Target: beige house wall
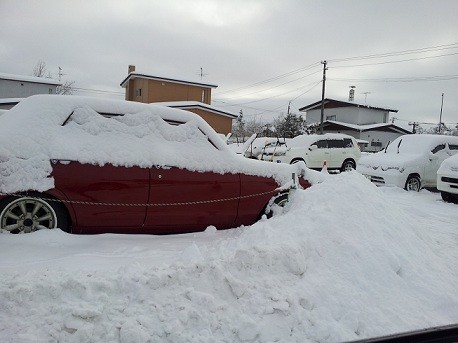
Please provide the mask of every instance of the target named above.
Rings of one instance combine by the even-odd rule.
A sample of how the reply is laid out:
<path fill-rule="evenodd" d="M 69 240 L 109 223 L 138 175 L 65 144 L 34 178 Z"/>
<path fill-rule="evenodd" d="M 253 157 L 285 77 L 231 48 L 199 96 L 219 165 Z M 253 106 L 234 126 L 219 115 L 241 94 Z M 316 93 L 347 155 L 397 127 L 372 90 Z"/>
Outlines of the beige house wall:
<path fill-rule="evenodd" d="M 211 105 L 211 88 L 192 85 L 180 84 L 163 81 L 140 78 L 135 78 L 128 81 L 126 96 L 126 100 L 146 103 L 159 102 L 186 101 L 196 101 Z"/>
<path fill-rule="evenodd" d="M 186 109 L 189 111 L 195 113 L 204 119 L 216 132 L 221 133 L 226 135 L 232 131 L 232 120 L 231 118 L 220 115 L 200 109 Z"/>

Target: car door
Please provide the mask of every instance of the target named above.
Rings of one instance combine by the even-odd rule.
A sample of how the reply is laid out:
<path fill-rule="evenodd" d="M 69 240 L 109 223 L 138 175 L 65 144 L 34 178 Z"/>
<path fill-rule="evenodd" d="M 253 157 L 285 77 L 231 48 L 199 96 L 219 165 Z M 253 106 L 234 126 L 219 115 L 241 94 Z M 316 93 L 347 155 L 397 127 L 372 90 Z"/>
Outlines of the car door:
<path fill-rule="evenodd" d="M 329 155 L 328 168 L 340 168 L 345 158 L 346 152 L 344 148 L 344 143 L 343 139 L 329 139 L 328 142 Z"/>
<path fill-rule="evenodd" d="M 154 233 L 178 233 L 204 230 L 208 226 L 213 225 L 219 229 L 233 227 L 237 214 L 240 191 L 240 174 L 205 172 L 200 172 L 172 167 L 152 167 L 151 174 L 150 207 L 148 206 L 145 230 Z"/>
<path fill-rule="evenodd" d="M 68 205 L 74 210 L 76 223 L 72 224 L 79 228 L 80 232 L 85 231 L 97 232 L 97 228 L 103 228 L 104 232 L 110 231 L 115 232 L 123 228 L 132 228 L 134 232 L 142 227 L 146 216 L 146 206 L 149 194 L 149 169 L 137 167 L 124 167 L 107 164 L 103 166 L 66 161 L 54 162 L 52 175 L 55 180 L 55 188 L 63 192 L 69 201 Z"/>
<path fill-rule="evenodd" d="M 426 160 L 425 173 L 423 180 L 423 186 L 435 186 L 437 181 L 437 170 L 439 169 L 440 165 L 446 158 L 450 156 L 446 151 L 446 143 L 441 143 L 443 144 L 439 144 L 430 151 L 429 155 Z"/>
<path fill-rule="evenodd" d="M 328 143 L 326 139 L 321 139 L 310 145 L 315 145 L 318 147 L 315 149 L 309 150 L 308 153 L 308 157 L 306 163 L 309 168 L 316 168 L 314 169 L 322 168 L 324 160 L 329 161 L 331 157 L 330 154 L 328 147 Z"/>

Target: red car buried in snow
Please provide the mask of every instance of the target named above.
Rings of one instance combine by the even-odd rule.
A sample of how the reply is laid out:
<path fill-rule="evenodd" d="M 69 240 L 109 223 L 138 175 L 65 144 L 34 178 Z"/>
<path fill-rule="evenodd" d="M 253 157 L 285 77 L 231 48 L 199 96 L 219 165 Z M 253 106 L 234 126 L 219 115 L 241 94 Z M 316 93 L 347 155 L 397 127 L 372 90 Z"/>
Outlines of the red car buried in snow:
<path fill-rule="evenodd" d="M 288 187 L 295 175 L 297 183 L 306 188 L 311 184 L 304 178 L 307 170 L 300 165 L 275 164 L 243 158 L 232 152 L 208 124 L 196 114 L 155 105 L 91 98 L 41 95 L 28 98 L 0 117 L 0 229 L 14 233 L 29 232 L 41 229 L 60 228 L 71 233 L 151 233 L 158 234 L 200 231 L 211 225 L 221 229 L 253 224 L 269 209 L 269 203 L 283 204 L 287 199 Z"/>

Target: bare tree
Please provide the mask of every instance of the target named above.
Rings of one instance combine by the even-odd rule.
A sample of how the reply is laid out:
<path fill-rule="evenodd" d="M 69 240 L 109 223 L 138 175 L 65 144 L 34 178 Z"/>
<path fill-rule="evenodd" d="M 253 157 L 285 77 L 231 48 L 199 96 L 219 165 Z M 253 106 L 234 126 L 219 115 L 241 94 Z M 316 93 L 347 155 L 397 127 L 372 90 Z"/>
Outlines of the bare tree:
<path fill-rule="evenodd" d="M 62 82 L 62 85 L 56 87 L 56 94 L 63 95 L 72 95 L 73 93 L 73 86 L 75 82 L 73 81 L 67 81 L 69 80 Z"/>
<path fill-rule="evenodd" d="M 52 78 L 51 72 L 47 70 L 47 66 L 45 61 L 39 60 L 33 69 L 33 76 L 37 77 L 41 77 Z M 67 80 L 62 82 L 62 84 L 56 87 L 56 94 L 63 95 L 69 95 L 73 94 L 74 87 L 73 87 L 75 82 L 73 81 Z M 61 73 L 61 69 L 59 66 L 59 81 L 61 81 L 61 77 L 63 74 Z"/>
<path fill-rule="evenodd" d="M 47 69 L 46 63 L 44 61 L 40 60 L 39 60 L 33 69 L 33 76 L 38 77 L 42 77 L 51 78 L 51 74 Z"/>

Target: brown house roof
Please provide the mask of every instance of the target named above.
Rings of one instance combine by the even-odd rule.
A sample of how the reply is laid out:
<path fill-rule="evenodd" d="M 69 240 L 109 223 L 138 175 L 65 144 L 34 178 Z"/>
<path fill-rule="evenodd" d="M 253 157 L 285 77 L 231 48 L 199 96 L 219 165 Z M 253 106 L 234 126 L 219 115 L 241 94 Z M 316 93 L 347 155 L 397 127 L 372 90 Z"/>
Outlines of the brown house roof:
<path fill-rule="evenodd" d="M 122 87 L 126 87 L 127 82 L 131 79 L 136 78 L 141 78 L 160 81 L 183 84 L 198 86 L 202 87 L 215 88 L 219 86 L 211 84 L 197 82 L 193 81 L 189 81 L 172 78 L 156 76 L 143 74 L 132 72 L 121 82 L 120 86 Z"/>
<path fill-rule="evenodd" d="M 350 102 L 337 100 L 328 98 L 324 98 L 324 108 L 330 109 L 328 108 L 350 107 L 354 107 L 371 109 L 385 111 L 393 112 L 397 113 L 398 111 L 399 110 L 377 107 L 370 106 L 368 105 L 358 104 L 354 102 Z M 317 109 L 321 108 L 321 104 L 322 102 L 321 100 L 316 102 L 309 105 L 303 107 L 298 110 L 302 112 L 309 110 Z"/>

